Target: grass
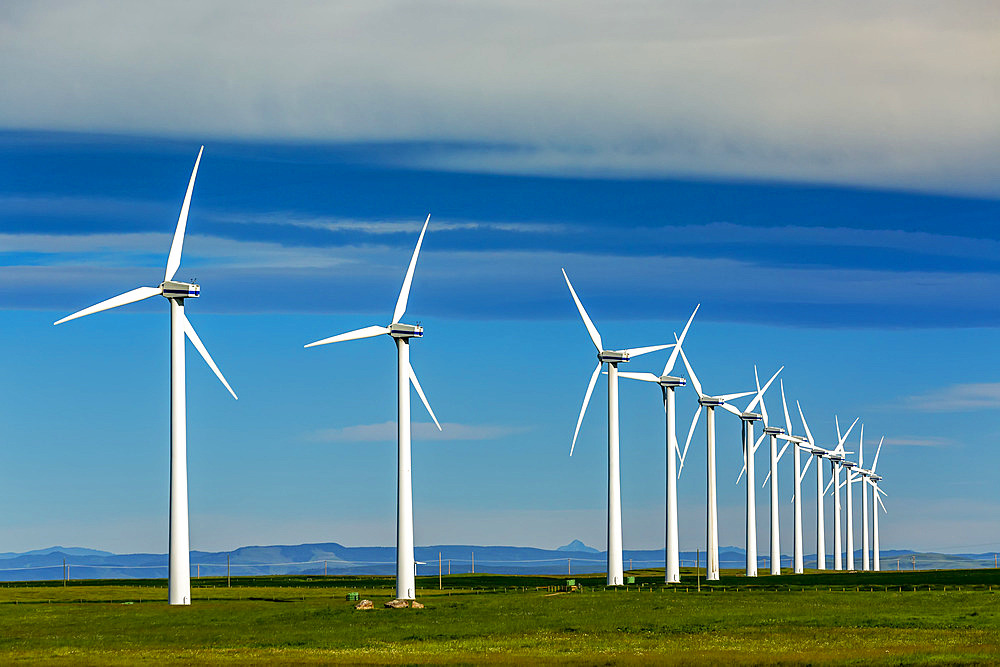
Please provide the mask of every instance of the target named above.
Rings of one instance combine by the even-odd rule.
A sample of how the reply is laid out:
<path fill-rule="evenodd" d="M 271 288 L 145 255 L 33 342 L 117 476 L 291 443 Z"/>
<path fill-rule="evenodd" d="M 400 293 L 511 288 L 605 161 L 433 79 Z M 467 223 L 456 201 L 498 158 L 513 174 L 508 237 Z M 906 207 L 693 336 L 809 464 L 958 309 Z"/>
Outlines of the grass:
<path fill-rule="evenodd" d="M 424 610 L 385 610 L 380 605 L 393 597 L 391 577 L 272 577 L 234 578 L 230 589 L 223 578 L 196 580 L 192 607 L 167 607 L 163 580 L 17 584 L 0 587 L 0 656 L 4 661 L 129 664 L 139 661 L 351 663 L 412 664 L 525 663 L 635 664 L 644 663 L 974 664 L 1000 663 L 1000 572 L 991 570 L 860 573 L 819 573 L 748 580 L 733 574 L 697 593 L 693 583 L 671 588 L 662 585 L 662 570 L 635 571 L 638 583 L 625 590 L 605 590 L 602 577 L 576 577 L 584 592 L 553 593 L 566 577 L 479 575 L 455 575 L 445 578 L 446 590 L 437 591 L 437 577 L 421 577 L 417 583 Z M 374 611 L 355 611 L 344 595 L 354 590 L 377 603 Z"/>

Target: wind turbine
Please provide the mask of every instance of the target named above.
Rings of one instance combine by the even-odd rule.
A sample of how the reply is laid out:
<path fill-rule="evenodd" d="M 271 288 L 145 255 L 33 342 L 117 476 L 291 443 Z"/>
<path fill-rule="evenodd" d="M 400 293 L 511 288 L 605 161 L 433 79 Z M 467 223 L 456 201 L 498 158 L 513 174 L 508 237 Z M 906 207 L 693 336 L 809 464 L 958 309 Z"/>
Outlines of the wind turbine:
<path fill-rule="evenodd" d="M 791 434 L 792 429 L 783 387 L 783 382 L 779 381 L 781 392 L 787 438 L 793 445 L 793 463 L 795 471 L 794 480 L 793 513 L 793 573 L 798 574 L 804 573 L 804 568 L 801 491 L 801 482 L 812 458 L 807 461 L 805 469 L 801 467 L 800 452 L 804 443 L 809 441 L 805 438 Z M 780 461 L 781 454 L 777 457 Z"/>
<path fill-rule="evenodd" d="M 394 339 L 397 349 L 397 418 L 398 438 L 396 595 L 398 599 L 415 599 L 415 564 L 413 538 L 412 486 L 411 465 L 410 383 L 414 388 L 437 427 L 442 430 L 426 398 L 409 361 L 409 339 L 423 337 L 423 328 L 418 325 L 405 324 L 400 322 L 405 312 L 412 281 L 421 245 L 430 219 L 428 215 L 421 231 L 407 270 L 395 307 L 391 323 L 387 326 L 374 325 L 337 335 L 307 344 L 305 348 L 339 342 L 373 337 L 385 334 Z"/>
<path fill-rule="evenodd" d="M 682 470 L 688 449 L 702 409 L 706 410 L 707 468 L 707 518 L 706 581 L 719 581 L 720 575 L 718 541 L 718 516 L 715 445 L 715 408 L 720 407 L 736 416 L 740 416 L 741 411 L 726 402 L 750 395 L 753 391 L 712 396 L 705 393 L 685 354 L 683 347 L 679 347 L 681 357 L 693 386 L 698 396 L 698 406 L 691 423 L 682 455 L 678 475 Z"/>
<path fill-rule="evenodd" d="M 570 292 L 597 352 L 598 363 L 589 382 L 577 423 L 570 454 L 572 456 L 581 425 L 596 382 L 604 364 L 608 364 L 608 495 L 607 586 L 618 586 L 624 583 L 622 548 L 621 502 L 620 483 L 618 395 L 618 364 L 627 362 L 633 357 L 672 347 L 670 344 L 622 350 L 606 350 L 603 346 L 601 336 L 585 310 L 563 268 L 562 272 Z"/>
<path fill-rule="evenodd" d="M 666 447 L 667 453 L 666 488 L 666 506 L 665 583 L 680 583 L 677 502 L 677 458 L 680 454 L 676 433 L 675 389 L 686 384 L 684 379 L 670 375 L 686 335 L 700 304 L 692 313 L 674 347 L 660 376 L 656 376 L 650 373 L 619 372 L 621 377 L 639 380 L 658 384 L 662 393 L 666 422 Z"/>
<path fill-rule="evenodd" d="M 834 489 L 834 526 L 835 570 L 839 571 L 843 570 L 842 535 L 842 508 L 840 490 L 840 472 L 845 459 L 844 442 L 858 420 L 857 417 L 847 431 L 842 437 L 839 425 L 839 420 L 835 415 L 835 420 L 838 436 L 838 445 L 832 452 L 828 452 L 827 456 L 831 464 L 831 480 L 827 486 L 827 490 L 832 485 Z"/>
<path fill-rule="evenodd" d="M 887 510 L 878 494 L 888 495 L 879 488 L 878 484 L 883 478 L 875 472 L 882 444 L 884 440 L 884 435 L 877 448 L 871 469 L 867 471 L 866 480 L 873 488 L 872 494 L 873 496 L 872 506 L 873 520 L 872 544 L 873 552 L 873 571 L 880 571 L 880 555 L 879 532 L 878 505 L 882 507 L 883 511 Z"/>
<path fill-rule="evenodd" d="M 763 419 L 761 414 L 752 412 L 759 402 L 763 406 L 763 396 L 767 389 L 784 367 L 779 368 L 767 383 L 761 389 L 755 365 L 755 377 L 758 389 L 757 394 L 746 410 L 739 415 L 742 422 L 742 433 L 744 460 L 744 464 L 747 476 L 746 518 L 746 577 L 757 577 L 756 505 L 755 500 L 755 469 L 753 456 L 761 440 L 754 442 L 753 429 L 754 422 Z"/>
<path fill-rule="evenodd" d="M 170 472 L 168 602 L 172 605 L 190 605 L 190 560 L 186 441 L 185 336 L 189 338 L 201 356 L 234 398 L 237 397 L 206 349 L 185 314 L 184 299 L 200 297 L 200 285 L 173 280 L 180 264 L 185 231 L 194 184 L 203 150 L 202 146 L 196 159 L 183 202 L 168 257 L 163 282 L 157 287 L 140 287 L 101 302 L 56 321 L 55 325 L 88 315 L 157 296 L 164 296 L 170 304 L 171 325 L 170 330 Z"/>
<path fill-rule="evenodd" d="M 861 482 L 862 518 L 862 571 L 871 571 L 870 556 L 869 529 L 868 518 L 869 514 L 868 507 L 867 479 L 870 473 L 864 469 L 863 442 L 863 425 L 862 423 L 859 447 L 858 475 Z"/>
<path fill-rule="evenodd" d="M 786 429 L 769 425 L 765 402 L 761 400 L 761 410 L 764 426 L 762 438 L 767 435 L 770 441 L 770 468 L 762 486 L 770 485 L 770 574 L 776 576 L 780 575 L 780 546 L 778 496 L 778 463 L 791 443 L 797 443 L 800 439 L 787 434 L 790 430 L 789 418 L 783 390 L 783 383 L 779 382 L 781 387 L 782 401 L 786 425 Z M 780 452 L 776 449 L 778 438 L 786 441 Z M 797 455 L 797 445 L 794 449 Z M 796 459 L 796 472 L 798 467 Z"/>

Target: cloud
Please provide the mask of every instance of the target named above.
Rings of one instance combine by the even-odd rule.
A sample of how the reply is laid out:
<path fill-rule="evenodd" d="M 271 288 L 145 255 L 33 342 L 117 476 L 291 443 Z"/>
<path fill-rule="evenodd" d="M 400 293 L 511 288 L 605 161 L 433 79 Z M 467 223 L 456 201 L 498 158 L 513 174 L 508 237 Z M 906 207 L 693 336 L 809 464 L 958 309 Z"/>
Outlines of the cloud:
<path fill-rule="evenodd" d="M 525 432 L 528 428 L 496 425 L 470 425 L 455 423 L 443 423 L 440 432 L 433 423 L 415 422 L 411 424 L 411 433 L 414 440 L 435 441 L 470 441 L 493 440 Z M 395 442 L 397 438 L 397 425 L 394 420 L 385 423 L 360 425 L 320 430 L 307 435 L 308 440 L 320 442 L 344 442 L 348 443 L 369 442 Z"/>
<path fill-rule="evenodd" d="M 379 0 L 363 3 L 266 3 L 200 2 L 179 12 L 172 2 L 93 2 L 7 2 L 0 16 L 0 61 L 18 64 L 0 71 L 0 87 L 5 91 L 0 126 L 183 136 L 340 141 L 437 141 L 469 144 L 456 150 L 424 151 L 410 164 L 459 169 L 544 173 L 672 173 L 890 185 L 996 193 L 1000 158 L 1000 89 L 983 83 L 1000 78 L 995 45 L 1000 9 L 994 2 L 930 3 L 799 3 L 783 0 L 717 5 L 694 2 L 547 2 L 492 0 L 474 3 Z"/>
<path fill-rule="evenodd" d="M 918 395 L 903 398 L 901 402 L 903 407 L 907 409 L 929 412 L 961 412 L 992 409 L 1000 408 L 1000 383 L 965 383 L 953 385 Z"/>
<path fill-rule="evenodd" d="M 957 444 L 954 440 L 949 438 L 932 436 L 928 437 L 920 436 L 900 436 L 896 437 L 886 437 L 883 444 L 889 446 L 933 447 L 951 447 Z M 878 446 L 878 441 L 872 441 L 872 447 Z"/>

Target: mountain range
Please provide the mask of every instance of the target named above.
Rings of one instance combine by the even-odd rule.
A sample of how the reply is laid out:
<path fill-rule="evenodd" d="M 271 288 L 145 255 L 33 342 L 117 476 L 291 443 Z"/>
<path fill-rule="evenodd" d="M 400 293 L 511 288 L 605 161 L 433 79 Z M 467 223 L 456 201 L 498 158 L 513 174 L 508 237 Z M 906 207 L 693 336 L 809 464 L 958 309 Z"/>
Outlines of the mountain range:
<path fill-rule="evenodd" d="M 348 547 L 334 542 L 293 545 L 248 546 L 229 551 L 215 552 L 191 551 L 192 576 L 225 576 L 228 565 L 233 576 L 292 574 L 313 575 L 331 574 L 393 575 L 395 571 L 395 549 L 391 547 Z M 439 559 L 442 573 L 555 574 L 581 574 L 605 571 L 605 553 L 574 539 L 570 544 L 554 549 L 509 546 L 443 545 L 415 547 L 418 575 L 437 575 Z M 68 565 L 70 579 L 163 578 L 167 577 L 167 554 L 118 554 L 87 548 L 57 546 L 33 551 L 0 553 L 0 581 L 33 581 L 62 579 L 64 562 Z M 962 569 L 995 567 L 995 554 L 950 554 L 922 553 L 906 550 L 886 550 L 881 555 L 882 569 Z M 663 567 L 665 551 L 660 550 L 625 550 L 624 559 L 627 569 Z M 722 568 L 740 568 L 745 562 L 745 551 L 738 547 L 724 547 L 719 551 Z M 696 552 L 681 552 L 681 566 L 693 566 L 696 559 Z M 791 558 L 783 555 L 782 565 L 789 568 Z M 806 555 L 807 568 L 816 557 Z M 698 560 L 704 565 L 704 552 Z M 768 561 L 761 558 L 762 567 Z M 860 551 L 856 555 L 860 565 Z"/>

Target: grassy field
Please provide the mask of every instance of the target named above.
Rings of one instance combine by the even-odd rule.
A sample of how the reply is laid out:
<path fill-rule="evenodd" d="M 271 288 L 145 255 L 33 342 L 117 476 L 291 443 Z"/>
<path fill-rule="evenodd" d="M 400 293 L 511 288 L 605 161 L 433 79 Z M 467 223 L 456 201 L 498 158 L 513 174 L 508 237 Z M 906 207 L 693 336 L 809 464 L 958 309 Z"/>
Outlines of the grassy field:
<path fill-rule="evenodd" d="M 679 587 L 662 586 L 662 571 L 637 571 L 637 585 L 606 591 L 601 577 L 576 577 L 582 592 L 560 592 L 565 577 L 466 575 L 445 576 L 445 590 L 437 590 L 437 577 L 420 577 L 418 594 L 426 609 L 387 610 L 381 604 L 393 598 L 392 579 L 381 577 L 282 577 L 234 578 L 230 589 L 224 579 L 196 579 L 192 607 L 167 607 L 165 581 L 112 581 L 0 585 L 0 656 L 5 661 L 124 664 L 140 661 L 352 663 L 576 663 L 583 664 L 654 663 L 967 664 L 1000 663 L 1000 572 L 992 570 L 806 574 L 750 580 L 732 575 L 698 592 L 692 575 Z M 350 590 L 376 602 L 376 610 L 358 612 L 344 597 Z"/>

